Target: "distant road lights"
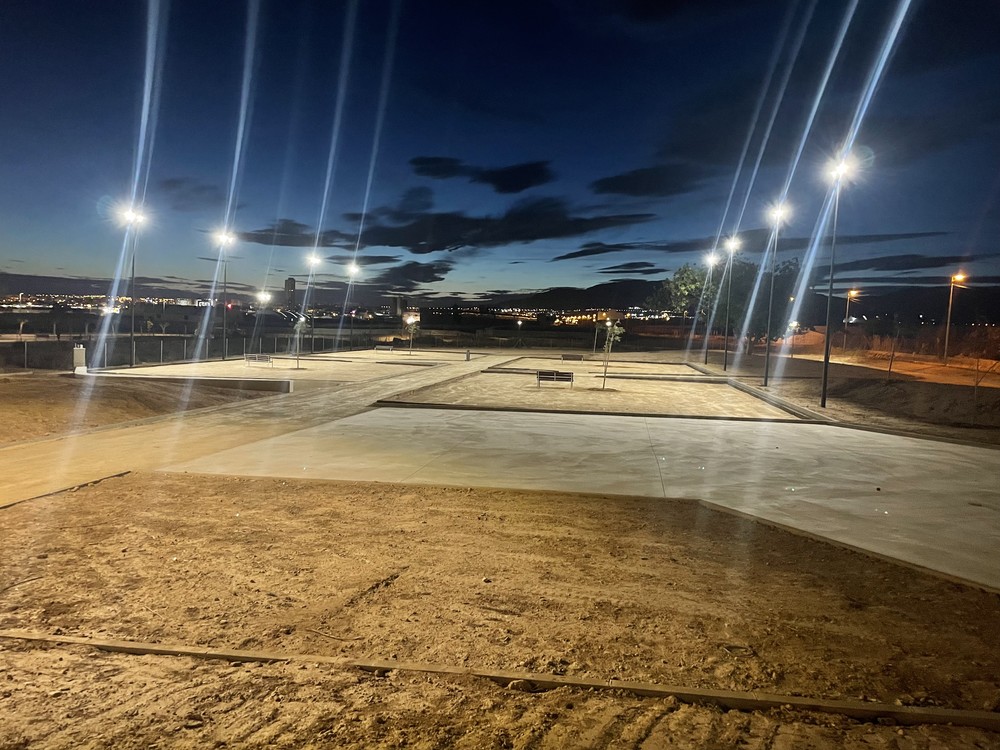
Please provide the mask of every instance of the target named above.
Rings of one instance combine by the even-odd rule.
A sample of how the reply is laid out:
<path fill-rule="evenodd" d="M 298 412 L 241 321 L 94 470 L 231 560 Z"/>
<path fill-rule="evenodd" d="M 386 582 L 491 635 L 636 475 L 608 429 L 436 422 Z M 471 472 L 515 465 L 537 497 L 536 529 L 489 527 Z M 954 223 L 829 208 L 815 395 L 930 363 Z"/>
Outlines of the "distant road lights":
<path fill-rule="evenodd" d="M 946 321 L 944 348 L 943 363 L 947 366 L 949 342 L 950 328 L 955 287 L 965 281 L 967 277 L 964 273 L 960 272 L 951 276 L 950 282 L 948 307 Z"/>
<path fill-rule="evenodd" d="M 767 388 L 769 380 L 769 365 L 771 345 L 771 336 L 775 268 L 779 242 L 779 231 L 782 224 L 787 222 L 791 214 L 790 208 L 787 203 L 781 201 L 771 207 L 767 213 L 773 225 L 773 247 L 770 264 L 770 276 L 768 310 L 766 327 L 765 356 L 763 386 Z"/>
<path fill-rule="evenodd" d="M 840 194 L 843 184 L 851 179 L 856 171 L 856 161 L 852 154 L 848 153 L 841 158 L 830 163 L 827 169 L 827 176 L 834 190 L 834 197 L 828 282 L 826 321 L 820 404 L 822 408 L 826 408 L 829 374 L 829 367 L 832 342 L 832 304 L 835 268 L 836 241 Z M 845 329 L 845 347 L 846 345 L 846 327 Z"/>
<path fill-rule="evenodd" d="M 723 371 L 726 371 L 728 364 L 728 347 L 731 311 L 732 273 L 733 258 L 735 254 L 741 247 L 741 242 L 739 238 L 735 236 L 731 236 L 725 240 L 724 247 L 728 252 L 725 273 L 728 277 L 727 292 L 727 300 L 725 322 Z"/>

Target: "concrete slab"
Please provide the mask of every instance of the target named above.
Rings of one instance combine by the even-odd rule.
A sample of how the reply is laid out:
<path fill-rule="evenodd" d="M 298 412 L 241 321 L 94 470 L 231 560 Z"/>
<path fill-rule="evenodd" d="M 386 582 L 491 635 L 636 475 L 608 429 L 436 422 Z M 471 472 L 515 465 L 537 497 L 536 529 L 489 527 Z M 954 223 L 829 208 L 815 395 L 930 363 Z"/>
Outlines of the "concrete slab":
<path fill-rule="evenodd" d="M 609 379 L 603 389 L 601 377 L 587 371 L 587 363 L 569 362 L 576 366 L 575 383 L 546 383 L 539 385 L 532 373 L 498 371 L 483 373 L 441 383 L 400 395 L 397 400 L 402 402 L 502 409 L 530 409 L 601 413 L 638 414 L 757 419 L 796 419 L 794 415 L 767 402 L 725 383 L 630 379 Z"/>
<path fill-rule="evenodd" d="M 1000 451 L 811 424 L 734 422 L 599 415 L 548 414 L 384 408 L 167 467 L 175 471 L 580 491 L 661 497 L 697 498 L 886 556 L 1000 590 L 1000 492 L 994 479 L 1000 475 Z"/>

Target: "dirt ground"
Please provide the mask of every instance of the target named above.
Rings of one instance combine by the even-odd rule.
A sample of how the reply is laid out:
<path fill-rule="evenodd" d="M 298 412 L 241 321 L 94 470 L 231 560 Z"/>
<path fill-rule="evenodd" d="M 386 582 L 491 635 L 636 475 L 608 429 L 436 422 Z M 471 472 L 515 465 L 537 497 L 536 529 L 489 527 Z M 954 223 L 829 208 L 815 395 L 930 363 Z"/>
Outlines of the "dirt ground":
<path fill-rule="evenodd" d="M 828 402 L 825 410 L 818 408 L 819 383 L 811 379 L 774 381 L 769 390 L 792 403 L 827 415 L 841 422 L 995 445 L 1000 444 L 1000 388 L 980 388 L 974 392 L 973 386 L 967 386 L 911 380 L 892 380 L 861 378 L 831 380 L 828 391 Z"/>
<path fill-rule="evenodd" d="M 198 646 L 405 661 L 742 690 L 989 710 L 1000 708 L 1000 597 L 684 501 L 460 488 L 234 478 L 176 474 L 134 474 L 7 508 L 0 513 L 0 628 Z M 566 689 L 528 694 L 471 678 L 443 678 L 397 671 L 378 677 L 347 669 L 307 664 L 236 665 L 183 658 L 106 654 L 79 647 L 46 647 L 0 639 L 0 747 L 279 746 L 841 748 L 998 747 L 1000 734 L 945 726 L 895 727 L 798 712 L 729 712 L 619 694 Z"/>
<path fill-rule="evenodd" d="M 0 629 L 298 654 L 383 659 L 702 687 L 995 711 L 1000 709 L 1000 597 L 682 501 L 463 488 L 253 479 L 173 474 L 133 474 L 0 510 Z M 929 725 L 900 727 L 795 711 L 729 712 L 612 692 L 560 689 L 529 694 L 481 679 L 392 672 L 380 676 L 310 662 L 243 665 L 178 657 L 126 655 L 0 638 L 0 748 L 178 747 L 797 748 L 1000 748 L 1000 735 L 976 729 Z M 2 444 L 173 412 L 184 402 L 181 385 L 122 382 L 95 386 L 85 414 L 76 416 L 83 380 L 47 375 L 0 375 Z M 837 415 L 866 414 L 887 399 L 856 385 L 830 402 Z M 948 430 L 925 420 L 951 396 L 929 392 L 891 427 Z M 196 387 L 185 407 L 201 408 L 259 394 Z M 783 397 L 813 399 L 803 380 L 779 383 Z"/>
<path fill-rule="evenodd" d="M 265 393 L 198 385 L 186 393 L 183 384 L 127 381 L 89 380 L 48 372 L 31 372 L 24 374 L 0 373 L 0 445 L 102 426 L 259 397 Z"/>

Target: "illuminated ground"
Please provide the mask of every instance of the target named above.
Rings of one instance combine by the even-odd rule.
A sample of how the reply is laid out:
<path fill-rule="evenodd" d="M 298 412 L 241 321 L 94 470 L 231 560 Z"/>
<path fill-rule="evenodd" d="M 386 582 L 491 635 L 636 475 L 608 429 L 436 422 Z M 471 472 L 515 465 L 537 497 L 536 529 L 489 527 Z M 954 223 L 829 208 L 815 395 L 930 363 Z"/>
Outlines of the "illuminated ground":
<path fill-rule="evenodd" d="M 309 360 L 294 392 L 0 448 L 0 535 L 0 629 L 310 654 L 392 659 L 759 691 L 995 711 L 1000 705 L 1000 668 L 990 640 L 1000 626 L 996 595 L 739 517 L 732 510 L 998 588 L 996 565 L 999 452 L 806 422 L 735 389 L 676 362 L 611 364 L 636 378 L 608 380 L 612 392 L 550 384 L 537 389 L 530 374 L 483 373 L 488 369 L 573 369 L 585 381 L 598 365 L 507 352 L 465 360 L 464 353 L 365 353 L 347 362 Z M 295 737 L 299 744 L 448 746 L 467 736 L 471 746 L 780 747 L 988 747 L 997 736 L 981 730 L 926 726 L 898 728 L 793 712 L 730 712 L 574 690 L 525 695 L 484 682 L 393 673 L 381 678 L 317 665 L 236 666 L 169 657 L 105 655 L 80 647 L 40 647 L 0 638 L 3 673 L 18 690 L 0 688 L 0 747 L 100 745 L 143 748 L 167 736 L 191 747 L 224 743 L 262 746 Z M 538 392 L 550 407 L 562 399 L 589 399 L 585 413 L 620 397 L 633 413 L 659 408 L 762 410 L 742 419 L 509 411 Z M 453 393 L 505 399 L 493 408 L 403 408 L 373 404 Z M 248 370 L 241 361 L 177 368 L 183 374 Z M 70 491 L 58 491 L 120 472 L 133 473 Z M 129 375 L 160 374 L 166 368 L 137 368 Z M 115 690 L 93 690 L 97 679 Z"/>

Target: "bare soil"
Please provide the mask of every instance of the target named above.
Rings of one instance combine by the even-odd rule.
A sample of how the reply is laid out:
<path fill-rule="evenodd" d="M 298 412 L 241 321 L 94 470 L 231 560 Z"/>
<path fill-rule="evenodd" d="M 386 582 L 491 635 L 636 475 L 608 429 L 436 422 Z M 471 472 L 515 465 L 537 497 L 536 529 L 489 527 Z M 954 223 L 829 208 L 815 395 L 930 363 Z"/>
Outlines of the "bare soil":
<path fill-rule="evenodd" d="M 49 437 L 75 431 L 233 402 L 263 396 L 262 392 L 198 385 L 189 389 L 179 383 L 110 379 L 82 379 L 63 374 L 31 372 L 24 374 L 0 373 L 0 445 L 36 438 Z"/>
<path fill-rule="evenodd" d="M 994 445 L 1000 444 L 1000 389 L 913 380 L 888 380 L 880 378 L 845 378 L 830 381 L 827 406 L 823 411 L 818 407 L 819 383 L 814 380 L 777 380 L 769 390 L 790 402 L 815 411 L 821 411 L 840 422 Z"/>
<path fill-rule="evenodd" d="M 684 501 L 483 489 L 235 478 L 177 474 L 135 474 L 0 510 L 0 627 L 101 638 L 420 662 L 731 689 L 991 710 L 1000 708 L 1000 597 Z M 699 747 L 704 748 L 997 747 L 1000 734 L 942 726 L 896 727 L 800 713 L 727 712 L 617 694 L 564 689 L 529 695 L 484 681 L 389 672 L 385 677 L 308 664 L 235 665 L 172 657 L 128 656 L 0 639 L 0 747 L 265 747 Z"/>

